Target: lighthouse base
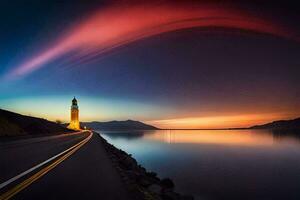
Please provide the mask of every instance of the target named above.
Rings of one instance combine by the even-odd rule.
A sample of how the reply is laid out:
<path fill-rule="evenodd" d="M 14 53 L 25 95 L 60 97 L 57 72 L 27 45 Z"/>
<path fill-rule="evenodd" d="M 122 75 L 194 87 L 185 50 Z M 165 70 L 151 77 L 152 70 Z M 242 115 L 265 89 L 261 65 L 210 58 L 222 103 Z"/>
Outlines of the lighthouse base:
<path fill-rule="evenodd" d="M 68 126 L 67 128 L 74 130 L 81 130 L 80 127 L 80 126 L 79 122 L 71 122 Z"/>

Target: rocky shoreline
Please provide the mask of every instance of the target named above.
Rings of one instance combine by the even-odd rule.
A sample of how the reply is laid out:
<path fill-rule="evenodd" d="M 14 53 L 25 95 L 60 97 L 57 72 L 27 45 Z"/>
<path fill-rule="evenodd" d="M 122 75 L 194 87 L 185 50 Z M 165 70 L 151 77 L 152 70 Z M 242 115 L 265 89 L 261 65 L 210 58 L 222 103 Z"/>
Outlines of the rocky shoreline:
<path fill-rule="evenodd" d="M 145 168 L 138 164 L 136 160 L 129 154 L 122 150 L 117 148 L 108 142 L 98 134 L 97 134 L 103 143 L 106 151 L 113 164 L 119 173 L 125 185 L 130 192 L 136 200 L 194 200 L 193 196 L 187 195 L 182 195 L 174 191 L 175 186 L 172 180 L 168 178 L 164 179 L 159 178 L 156 173 L 152 172 L 148 172 Z"/>

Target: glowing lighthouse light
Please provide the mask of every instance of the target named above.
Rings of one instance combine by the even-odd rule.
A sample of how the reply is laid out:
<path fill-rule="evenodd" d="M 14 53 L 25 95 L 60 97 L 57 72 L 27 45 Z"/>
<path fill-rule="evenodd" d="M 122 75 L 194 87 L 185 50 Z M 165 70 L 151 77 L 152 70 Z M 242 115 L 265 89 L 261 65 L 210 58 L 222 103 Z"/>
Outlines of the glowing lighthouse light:
<path fill-rule="evenodd" d="M 72 101 L 71 112 L 71 119 L 70 123 L 68 127 L 70 129 L 76 130 L 80 130 L 79 115 L 79 110 L 76 98 L 75 99 L 75 95 Z"/>

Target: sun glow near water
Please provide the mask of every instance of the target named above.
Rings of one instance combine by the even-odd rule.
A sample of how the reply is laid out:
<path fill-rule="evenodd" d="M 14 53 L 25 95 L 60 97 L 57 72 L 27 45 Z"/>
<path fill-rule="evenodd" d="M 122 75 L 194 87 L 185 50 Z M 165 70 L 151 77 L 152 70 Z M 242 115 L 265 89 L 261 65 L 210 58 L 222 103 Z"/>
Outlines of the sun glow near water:
<path fill-rule="evenodd" d="M 248 127 L 254 125 L 261 124 L 276 120 L 296 117 L 295 113 L 275 113 L 234 115 L 223 113 L 223 116 L 202 116 L 190 118 L 160 119 L 158 118 L 168 118 L 175 112 L 174 108 L 169 107 L 166 105 L 162 106 L 158 105 L 154 105 L 136 101 L 120 99 L 111 99 L 99 97 L 79 96 L 79 111 L 80 121 L 102 121 L 136 119 L 157 127 L 167 129 L 182 129 L 231 128 Z M 54 121 L 59 120 L 66 122 L 69 122 L 70 103 L 72 98 L 71 94 L 70 96 L 41 96 L 19 97 L 5 99 L 0 99 L 1 108 L 27 115 L 39 117 Z"/>
<path fill-rule="evenodd" d="M 196 135 L 194 130 L 166 130 L 164 131 L 155 132 L 152 134 L 145 134 L 143 139 L 168 143 L 173 144 L 171 143 L 192 144 L 208 144 L 231 145 L 240 145 L 253 146 L 270 145 L 274 144 L 274 140 L 270 139 L 270 136 L 265 134 L 257 135 L 252 133 L 256 133 L 259 131 L 253 131 L 249 130 L 240 132 L 239 131 L 225 130 L 207 130 L 197 131 L 200 133 Z M 263 130 L 262 133 L 266 133 Z"/>
<path fill-rule="evenodd" d="M 243 113 L 245 114 L 238 114 L 222 113 L 222 116 L 218 115 L 218 116 L 211 115 L 205 116 L 181 118 L 168 119 L 156 120 L 147 121 L 147 123 L 153 124 L 155 126 L 166 129 L 208 129 L 239 128 L 243 128 L 266 123 L 280 119 L 291 118 L 298 116 L 293 113 L 282 113 L 278 112 L 276 113 L 261 113 L 253 114 L 249 113 L 249 114 Z"/>

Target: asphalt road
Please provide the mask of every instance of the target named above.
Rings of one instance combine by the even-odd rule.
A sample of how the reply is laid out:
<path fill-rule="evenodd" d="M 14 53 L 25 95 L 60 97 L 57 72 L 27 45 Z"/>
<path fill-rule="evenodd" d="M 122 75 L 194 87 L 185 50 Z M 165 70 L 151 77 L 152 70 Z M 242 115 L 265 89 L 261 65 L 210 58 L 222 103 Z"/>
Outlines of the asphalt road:
<path fill-rule="evenodd" d="M 55 167 L 41 177 L 36 180 L 28 186 L 14 195 L 11 199 L 20 199 L 24 200 L 29 199 L 86 199 L 123 200 L 132 199 L 130 195 L 125 188 L 118 173 L 107 156 L 102 143 L 98 136 L 94 134 L 89 141 L 88 138 L 89 132 L 68 135 L 44 137 L 40 138 L 35 138 L 9 142 L 0 144 L 0 184 L 42 162 L 75 145 L 84 140 L 88 140 L 85 144 Z M 33 174 L 51 164 L 51 163 L 37 169 L 29 174 L 10 184 L 1 190 L 2 193 L 17 186 L 23 181 L 27 179 Z"/>

